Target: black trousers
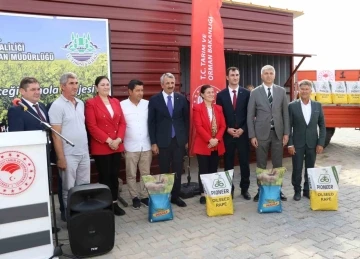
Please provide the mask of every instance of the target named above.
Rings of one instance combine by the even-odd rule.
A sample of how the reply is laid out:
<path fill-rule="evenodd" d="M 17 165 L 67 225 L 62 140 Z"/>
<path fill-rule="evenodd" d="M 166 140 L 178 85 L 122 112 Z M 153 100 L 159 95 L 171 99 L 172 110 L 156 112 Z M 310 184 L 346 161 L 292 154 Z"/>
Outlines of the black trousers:
<path fill-rule="evenodd" d="M 237 150 L 238 154 L 238 158 L 240 167 L 240 171 L 241 179 L 240 184 L 241 192 L 247 192 L 250 185 L 250 169 L 249 165 L 250 147 L 249 139 L 247 133 L 242 135 L 238 138 L 234 138 L 230 141 L 224 141 L 225 146 L 224 163 L 225 171 L 228 170 L 234 169 L 235 151 Z M 234 174 L 235 176 L 235 171 Z"/>
<path fill-rule="evenodd" d="M 107 185 L 111 191 L 113 201 L 117 201 L 118 195 L 118 176 L 120 169 L 121 157 L 121 153 L 112 153 L 114 154 L 104 155 L 93 155 L 93 157 L 95 161 L 95 165 L 97 170 L 99 174 L 99 183 Z"/>
<path fill-rule="evenodd" d="M 204 192 L 203 184 L 202 184 L 201 180 L 200 175 L 205 174 L 209 174 L 217 172 L 219 159 L 218 153 L 217 151 L 213 151 L 212 150 L 211 155 L 201 155 L 197 154 L 197 156 L 199 171 L 198 181 L 199 183 L 200 193 L 203 194 Z"/>
<path fill-rule="evenodd" d="M 175 136 L 171 141 L 169 147 L 165 148 L 159 148 L 159 155 L 158 157 L 159 161 L 160 173 L 163 174 L 170 173 L 170 166 L 172 171 L 175 175 L 174 185 L 171 194 L 173 199 L 179 198 L 181 187 L 181 177 L 183 170 L 183 159 L 185 150 L 185 146 L 179 146 Z"/>
<path fill-rule="evenodd" d="M 305 161 L 305 169 L 304 182 L 304 186 L 303 190 L 305 191 L 309 191 L 308 174 L 307 169 L 310 168 L 314 168 L 315 163 L 316 159 L 316 148 L 310 148 L 306 146 L 305 146 L 301 148 L 295 148 L 295 152 L 296 152 L 292 157 L 293 168 L 292 177 L 292 183 L 295 192 L 301 192 L 302 173 L 303 165 L 304 159 Z"/>

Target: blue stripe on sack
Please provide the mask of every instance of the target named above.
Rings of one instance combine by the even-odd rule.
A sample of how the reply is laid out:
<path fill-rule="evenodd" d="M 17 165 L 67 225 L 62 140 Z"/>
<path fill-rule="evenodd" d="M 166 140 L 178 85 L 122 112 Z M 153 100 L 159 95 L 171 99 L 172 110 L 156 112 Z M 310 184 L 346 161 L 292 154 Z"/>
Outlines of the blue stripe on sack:
<path fill-rule="evenodd" d="M 37 247 L 50 244 L 51 242 L 51 238 L 50 240 L 51 235 L 49 230 L 38 232 L 17 236 L 11 237 L 3 239 L 0 239 L 0 255 L 3 254 L 14 252 L 21 250 Z"/>

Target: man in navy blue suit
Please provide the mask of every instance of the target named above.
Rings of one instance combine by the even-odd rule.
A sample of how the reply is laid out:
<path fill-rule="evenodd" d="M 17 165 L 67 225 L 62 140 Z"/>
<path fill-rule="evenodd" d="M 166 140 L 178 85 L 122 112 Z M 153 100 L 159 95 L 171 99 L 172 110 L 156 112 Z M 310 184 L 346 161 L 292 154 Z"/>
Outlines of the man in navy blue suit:
<path fill-rule="evenodd" d="M 48 112 L 44 104 L 39 102 L 40 98 L 40 88 L 39 83 L 36 78 L 30 77 L 24 77 L 20 83 L 19 89 L 21 96 L 21 102 L 27 107 L 27 111 L 24 111 L 24 108 L 20 106 L 13 106 L 8 109 L 8 124 L 9 132 L 21 131 L 25 131 L 44 130 L 44 126 L 37 120 L 30 114 L 32 114 L 39 118 L 41 121 L 49 122 Z M 61 229 L 57 229 L 58 232 Z"/>
<path fill-rule="evenodd" d="M 153 152 L 155 155 L 159 155 L 158 162 L 159 160 L 160 173 L 170 173 L 170 164 L 172 167 L 172 172 L 175 173 L 175 180 L 171 195 L 171 202 L 181 207 L 187 207 L 186 203 L 179 197 L 181 186 L 181 175 L 183 171 L 183 162 L 184 152 L 188 144 L 189 122 L 189 110 L 187 101 L 185 97 L 178 93 L 174 93 L 175 87 L 175 77 L 170 73 L 166 73 L 161 76 L 160 80 L 163 91 L 151 97 L 148 106 L 148 124 L 149 134 Z"/>
<path fill-rule="evenodd" d="M 8 113 L 8 120 L 9 132 L 19 131 L 23 131 L 44 130 L 44 128 L 39 121 L 32 117 L 31 115 L 32 114 L 42 120 L 48 122 L 49 120 L 48 114 L 45 105 L 39 102 L 40 98 L 40 89 L 39 82 L 35 78 L 31 77 L 24 77 L 21 82 L 19 89 L 22 97 L 21 100 L 22 103 L 27 106 L 28 110 L 27 112 L 24 112 L 23 107 L 19 106 L 13 106 L 9 108 Z"/>
<path fill-rule="evenodd" d="M 240 180 L 241 195 L 247 200 L 251 199 L 248 189 L 250 184 L 250 175 L 249 160 L 250 146 L 247 127 L 247 108 L 251 92 L 244 88 L 239 86 L 240 75 L 238 67 L 229 67 L 227 70 L 227 78 L 229 85 L 217 94 L 216 103 L 222 106 L 223 111 L 227 127 L 223 137 L 225 146 L 224 162 L 225 170 L 230 170 L 234 168 L 235 153 L 237 149 L 238 158 L 240 167 L 241 181 Z"/>

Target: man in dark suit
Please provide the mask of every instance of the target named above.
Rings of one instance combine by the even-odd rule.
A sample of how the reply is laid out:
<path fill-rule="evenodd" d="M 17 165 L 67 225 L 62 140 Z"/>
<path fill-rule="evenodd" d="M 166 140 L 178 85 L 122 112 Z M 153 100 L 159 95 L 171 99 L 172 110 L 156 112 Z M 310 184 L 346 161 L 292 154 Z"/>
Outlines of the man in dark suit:
<path fill-rule="evenodd" d="M 155 155 L 159 154 L 158 162 L 159 160 L 160 173 L 170 173 L 170 164 L 172 167 L 172 172 L 175 173 L 175 180 L 171 195 L 171 202 L 181 207 L 187 207 L 186 203 L 179 197 L 181 186 L 181 175 L 183 171 L 183 158 L 185 149 L 188 144 L 189 122 L 189 113 L 188 104 L 185 97 L 182 94 L 174 93 L 175 87 L 175 77 L 170 73 L 166 73 L 161 76 L 160 80 L 163 91 L 151 97 L 148 106 L 148 122 L 149 134 L 153 152 Z"/>
<path fill-rule="evenodd" d="M 30 77 L 24 77 L 20 83 L 19 89 L 21 96 L 21 102 L 27 107 L 27 111 L 24 111 L 24 108 L 20 106 L 13 106 L 8 109 L 8 120 L 9 132 L 21 131 L 25 131 L 44 130 L 44 126 L 37 120 L 31 115 L 33 115 L 42 121 L 49 122 L 49 118 L 47 110 L 44 104 L 39 102 L 40 98 L 40 88 L 39 83 L 36 78 Z M 58 232 L 61 229 L 57 229 Z M 53 230 L 54 233 L 54 227 Z"/>
<path fill-rule="evenodd" d="M 292 183 L 295 193 L 293 199 L 298 202 L 301 198 L 301 188 L 303 163 L 305 159 L 305 170 L 303 196 L 309 198 L 309 186 L 307 169 L 314 167 L 317 154 L 321 154 L 322 153 L 325 142 L 326 129 L 322 106 L 319 102 L 309 100 L 312 89 L 312 82 L 308 80 L 302 80 L 299 85 L 299 89 L 300 99 L 291 102 L 288 107 L 289 112 L 290 132 L 288 147 L 288 151 L 292 156 L 293 171 L 292 174 Z M 317 130 L 319 126 L 319 135 Z"/>
<path fill-rule="evenodd" d="M 229 83 L 228 87 L 221 91 L 217 94 L 216 103 L 222 107 L 227 127 L 223 137 L 225 146 L 225 152 L 224 156 L 225 170 L 229 170 L 234 168 L 235 151 L 237 150 L 240 168 L 241 180 L 240 182 L 241 194 L 247 201 L 251 199 L 248 189 L 250 184 L 250 178 L 249 157 L 250 149 L 247 126 L 247 108 L 251 91 L 239 86 L 240 75 L 238 67 L 229 67 L 227 70 L 227 79 Z"/>
<path fill-rule="evenodd" d="M 20 87 L 19 86 L 21 97 L 22 95 L 21 102 L 28 108 L 28 112 L 24 112 L 23 107 L 19 106 L 13 106 L 9 108 L 8 113 L 8 120 L 9 132 L 20 131 L 45 130 L 40 122 L 31 116 L 34 115 L 44 121 L 48 122 L 49 120 L 48 114 L 45 105 L 39 102 L 40 98 L 40 87 L 38 81 L 34 78 L 30 77 L 26 77 L 21 80 Z"/>

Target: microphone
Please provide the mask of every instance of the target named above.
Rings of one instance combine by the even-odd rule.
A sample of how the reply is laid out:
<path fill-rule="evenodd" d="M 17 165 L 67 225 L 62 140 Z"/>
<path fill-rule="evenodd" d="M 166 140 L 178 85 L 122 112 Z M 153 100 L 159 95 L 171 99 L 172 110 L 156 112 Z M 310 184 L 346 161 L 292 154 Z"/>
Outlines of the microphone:
<path fill-rule="evenodd" d="M 21 106 L 24 110 L 25 111 L 29 110 L 28 109 L 28 107 L 22 103 L 20 98 L 15 98 L 12 102 L 13 105 L 16 106 Z"/>

